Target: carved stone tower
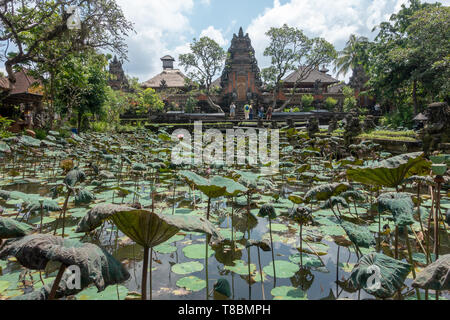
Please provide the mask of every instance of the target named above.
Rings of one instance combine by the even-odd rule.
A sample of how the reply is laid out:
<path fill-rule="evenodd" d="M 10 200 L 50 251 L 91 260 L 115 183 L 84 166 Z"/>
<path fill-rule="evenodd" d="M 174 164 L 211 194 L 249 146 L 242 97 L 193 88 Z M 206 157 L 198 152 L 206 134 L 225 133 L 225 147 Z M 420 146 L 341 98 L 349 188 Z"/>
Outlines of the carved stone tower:
<path fill-rule="evenodd" d="M 228 53 L 228 57 L 221 78 L 221 84 L 224 96 L 223 102 L 227 108 L 233 100 L 238 105 L 242 105 L 251 100 L 256 101 L 259 97 L 262 84 L 259 67 L 255 55 L 255 51 L 252 46 L 251 41 L 248 34 L 244 35 L 242 27 L 241 27 L 238 35 L 234 34 Z"/>
<path fill-rule="evenodd" d="M 122 67 L 122 63 L 118 60 L 116 56 L 114 56 L 114 60 L 110 63 L 109 68 L 109 72 L 111 76 L 109 82 L 110 87 L 115 90 L 118 90 L 129 91 L 129 84 Z"/>

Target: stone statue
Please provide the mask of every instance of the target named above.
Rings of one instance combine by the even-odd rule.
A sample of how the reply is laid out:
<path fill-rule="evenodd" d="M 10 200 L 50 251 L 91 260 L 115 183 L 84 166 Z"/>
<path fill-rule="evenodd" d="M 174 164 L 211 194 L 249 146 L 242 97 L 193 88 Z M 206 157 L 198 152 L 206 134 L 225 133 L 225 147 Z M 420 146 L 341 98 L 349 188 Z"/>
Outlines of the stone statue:
<path fill-rule="evenodd" d="M 321 84 L 321 80 L 319 79 L 317 79 L 314 84 L 314 90 L 315 94 L 320 94 Z"/>
<path fill-rule="evenodd" d="M 368 115 L 364 121 L 363 126 L 363 131 L 366 133 L 373 131 L 376 127 L 375 120 L 373 116 L 374 115 Z"/>
<path fill-rule="evenodd" d="M 319 123 L 317 119 L 313 117 L 314 118 L 310 118 L 307 125 L 307 129 L 309 137 L 313 137 L 315 134 L 320 132 Z"/>
<path fill-rule="evenodd" d="M 449 143 L 450 131 L 450 108 L 447 103 L 443 102 L 444 103 L 436 103 L 430 104 L 425 112 L 425 115 L 428 120 L 427 120 L 423 129 L 420 133 L 422 139 L 423 145 L 423 149 L 426 154 L 430 154 L 434 151 L 441 150 L 444 148 L 443 144 Z"/>
<path fill-rule="evenodd" d="M 344 141 L 346 146 L 348 146 L 355 143 L 354 142 L 355 138 L 360 135 L 362 131 L 360 121 L 358 115 L 354 113 L 349 113 L 346 118 L 345 121 L 346 123 L 344 129 L 345 130 L 344 135 Z"/>
<path fill-rule="evenodd" d="M 338 122 L 336 117 L 333 117 L 330 122 L 328 128 L 328 134 L 332 134 L 334 131 L 338 129 Z"/>

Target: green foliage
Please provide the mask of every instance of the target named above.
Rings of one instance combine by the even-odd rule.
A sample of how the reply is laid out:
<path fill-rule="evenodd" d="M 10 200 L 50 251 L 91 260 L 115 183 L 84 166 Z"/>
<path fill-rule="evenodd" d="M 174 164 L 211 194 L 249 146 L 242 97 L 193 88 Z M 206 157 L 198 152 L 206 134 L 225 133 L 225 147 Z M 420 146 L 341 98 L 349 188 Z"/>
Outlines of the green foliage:
<path fill-rule="evenodd" d="M 331 97 L 330 97 L 325 100 L 325 105 L 326 109 L 332 111 L 334 109 L 338 102 L 337 100 Z"/>
<path fill-rule="evenodd" d="M 392 15 L 389 21 L 381 23 L 375 42 L 370 45 L 370 56 L 366 68 L 369 72 L 371 92 L 379 102 L 392 106 L 399 106 L 414 105 L 414 114 L 419 113 L 430 101 L 449 100 L 449 82 L 448 53 L 450 49 L 450 43 L 447 36 L 450 32 L 450 7 L 443 7 L 438 3 L 429 4 L 416 0 L 409 0 L 409 6 L 403 4 L 400 11 L 396 14 Z M 391 116 L 394 123 L 408 121 L 409 117 L 405 117 L 405 113 L 400 111 Z"/>
<path fill-rule="evenodd" d="M 328 43 L 324 38 L 309 38 L 304 34 L 302 30 L 284 24 L 281 28 L 272 27 L 266 34 L 270 38 L 270 43 L 264 52 L 264 56 L 271 58 L 271 66 L 262 70 L 261 74 L 267 86 L 274 89 L 274 97 L 282 86 L 284 77 L 291 71 L 297 70 L 301 65 L 303 67 L 295 84 L 294 89 L 308 76 L 315 66 L 328 64 L 334 60 L 336 56 L 336 52 L 332 44 Z"/>
<path fill-rule="evenodd" d="M 44 140 L 47 136 L 47 131 L 42 129 L 35 129 L 34 131 L 36 135 L 36 139 L 40 140 Z"/>
<path fill-rule="evenodd" d="M 139 103 L 138 107 L 136 111 L 138 115 L 144 115 L 148 113 L 149 112 L 160 112 L 164 110 L 164 104 L 160 97 L 153 88 L 148 88 L 143 91 L 139 93 L 139 97 L 138 99 Z"/>
<path fill-rule="evenodd" d="M 185 54 L 181 54 L 179 57 L 180 65 L 188 71 L 188 75 L 192 80 L 196 81 L 201 85 L 205 86 L 208 95 L 211 88 L 211 84 L 215 75 L 223 69 L 223 63 L 226 57 L 226 54 L 223 48 L 214 40 L 208 37 L 203 37 L 198 40 L 194 39 L 190 45 L 191 53 Z"/>
<path fill-rule="evenodd" d="M 11 125 L 14 121 L 5 117 L 0 116 L 0 138 L 5 138 L 10 137 L 13 135 L 8 130 Z"/>
<path fill-rule="evenodd" d="M 352 34 L 349 39 L 344 49 L 338 53 L 338 57 L 335 62 L 335 71 L 337 71 L 337 75 L 346 75 L 350 69 L 355 70 L 358 66 L 367 61 L 367 55 L 368 39 L 365 37 Z"/>
<path fill-rule="evenodd" d="M 54 77 L 56 103 L 63 114 L 71 115 L 74 111 L 77 115 L 77 121 L 79 132 L 82 126 L 83 117 L 88 113 L 100 116 L 103 112 L 102 107 L 107 98 L 106 93 L 108 75 L 105 69 L 107 63 L 106 56 L 91 52 L 80 55 L 74 54 L 66 57 L 61 63 L 60 70 Z"/>
<path fill-rule="evenodd" d="M 196 106 L 197 108 L 198 100 L 196 99 L 191 95 L 190 95 L 186 102 L 185 111 L 187 113 L 191 113 L 195 112 Z"/>
<path fill-rule="evenodd" d="M 344 112 L 348 112 L 355 111 L 355 110 L 357 106 L 357 101 L 355 97 L 355 93 L 353 89 L 351 87 L 347 86 L 343 87 L 344 102 L 343 104 Z"/>
<path fill-rule="evenodd" d="M 403 127 L 412 128 L 414 122 L 413 120 L 415 116 L 413 105 L 401 104 L 394 110 L 386 115 L 383 121 L 383 125 L 389 126 L 393 128 Z"/>
<path fill-rule="evenodd" d="M 306 94 L 308 95 L 302 95 L 301 102 L 302 102 L 302 106 L 304 111 L 310 111 L 313 103 L 314 101 L 314 96 L 310 94 Z"/>

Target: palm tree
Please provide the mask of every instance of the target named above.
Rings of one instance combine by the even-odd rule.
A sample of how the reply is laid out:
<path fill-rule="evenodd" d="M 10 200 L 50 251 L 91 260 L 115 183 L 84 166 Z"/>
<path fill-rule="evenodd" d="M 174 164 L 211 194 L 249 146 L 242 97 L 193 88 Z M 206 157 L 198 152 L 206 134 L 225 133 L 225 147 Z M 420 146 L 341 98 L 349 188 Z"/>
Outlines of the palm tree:
<path fill-rule="evenodd" d="M 339 52 L 338 57 L 335 62 L 335 66 L 334 71 L 337 72 L 337 76 L 342 75 L 346 75 L 350 69 L 355 70 L 362 61 L 362 45 L 368 42 L 368 39 L 365 37 L 352 34 L 347 42 L 346 46 L 343 50 Z"/>

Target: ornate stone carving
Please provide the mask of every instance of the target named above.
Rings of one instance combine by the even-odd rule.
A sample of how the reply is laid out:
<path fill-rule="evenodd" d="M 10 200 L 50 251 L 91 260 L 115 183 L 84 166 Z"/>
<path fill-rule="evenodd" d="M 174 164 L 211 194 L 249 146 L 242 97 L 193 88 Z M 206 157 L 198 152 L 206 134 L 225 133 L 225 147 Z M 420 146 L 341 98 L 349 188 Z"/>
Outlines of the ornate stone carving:
<path fill-rule="evenodd" d="M 423 143 L 423 147 L 424 151 L 428 154 L 438 150 L 442 149 L 442 144 L 446 144 L 449 143 L 450 131 L 450 108 L 448 104 L 444 102 L 445 103 L 434 103 L 428 106 L 427 110 L 425 111 L 425 115 L 428 120 L 426 121 L 424 129 L 421 131 L 421 135 Z"/>

